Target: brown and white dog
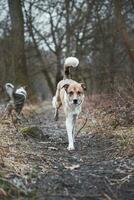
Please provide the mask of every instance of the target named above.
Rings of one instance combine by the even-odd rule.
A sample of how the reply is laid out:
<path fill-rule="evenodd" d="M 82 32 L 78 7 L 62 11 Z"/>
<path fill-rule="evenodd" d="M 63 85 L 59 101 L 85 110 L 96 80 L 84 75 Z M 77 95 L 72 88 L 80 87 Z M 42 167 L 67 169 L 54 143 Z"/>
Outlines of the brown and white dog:
<path fill-rule="evenodd" d="M 73 67 L 78 67 L 79 61 L 76 57 L 67 57 L 64 64 L 64 79 L 62 80 L 58 83 L 56 93 L 53 99 L 52 103 L 54 108 L 55 108 L 55 120 L 58 120 L 58 112 L 60 107 L 63 106 L 66 118 L 66 126 L 68 137 L 68 150 L 74 150 L 74 141 L 75 129 L 76 119 L 79 114 L 80 114 L 82 106 L 84 99 L 84 92 L 86 89 L 84 84 L 83 83 L 79 83 L 71 79 L 70 78 L 70 68 Z"/>

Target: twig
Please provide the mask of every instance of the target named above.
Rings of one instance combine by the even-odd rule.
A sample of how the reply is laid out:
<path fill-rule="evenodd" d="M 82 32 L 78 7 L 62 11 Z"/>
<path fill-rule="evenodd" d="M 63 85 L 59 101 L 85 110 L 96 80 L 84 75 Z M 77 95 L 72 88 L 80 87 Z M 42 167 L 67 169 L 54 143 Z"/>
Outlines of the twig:
<path fill-rule="evenodd" d="M 113 196 L 114 200 L 119 200 L 115 192 L 112 190 L 110 180 L 109 182 L 108 177 L 105 176 L 104 179 L 105 184 L 108 190 L 111 194 Z"/>
<path fill-rule="evenodd" d="M 60 194 L 55 193 L 57 194 L 53 193 L 55 194 L 49 193 L 43 193 L 44 197 L 52 197 L 54 199 L 55 198 L 56 199 L 61 198 L 59 199 L 64 198 L 69 198 L 67 199 L 77 198 L 88 199 L 86 198 L 91 199 L 89 198 L 94 199 L 94 198 L 99 199 L 97 198 L 102 197 L 102 195 L 98 194 L 94 194 L 90 195 L 86 194 L 88 195 L 84 195 L 78 194 L 79 195 L 75 194 L 70 195 L 72 194 L 67 195 L 58 193 Z"/>
<path fill-rule="evenodd" d="M 15 184 L 8 180 L 4 178 L 0 177 L 0 180 L 4 182 L 5 183 L 9 184 L 13 190 L 14 189 L 15 189 L 24 194 L 27 194 L 27 190 L 26 192 L 25 190 L 21 188 L 21 189 L 15 185 Z"/>
<path fill-rule="evenodd" d="M 108 200 L 112 200 L 112 198 L 107 194 L 103 192 L 102 191 L 102 195 Z"/>
<path fill-rule="evenodd" d="M 87 118 L 86 118 L 84 123 L 81 128 L 77 131 L 76 136 L 77 136 L 84 127 L 85 126 L 87 122 Z"/>

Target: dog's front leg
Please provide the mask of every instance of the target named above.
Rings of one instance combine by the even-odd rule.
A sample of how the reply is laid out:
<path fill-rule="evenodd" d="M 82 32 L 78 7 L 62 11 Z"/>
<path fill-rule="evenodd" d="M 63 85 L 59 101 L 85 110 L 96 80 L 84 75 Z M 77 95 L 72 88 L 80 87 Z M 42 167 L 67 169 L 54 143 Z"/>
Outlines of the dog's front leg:
<path fill-rule="evenodd" d="M 74 150 L 75 149 L 74 146 L 74 137 L 73 133 L 75 124 L 75 120 L 73 115 L 68 115 L 66 118 L 66 126 L 68 137 L 68 144 L 69 142 L 68 146 L 68 150 Z"/>

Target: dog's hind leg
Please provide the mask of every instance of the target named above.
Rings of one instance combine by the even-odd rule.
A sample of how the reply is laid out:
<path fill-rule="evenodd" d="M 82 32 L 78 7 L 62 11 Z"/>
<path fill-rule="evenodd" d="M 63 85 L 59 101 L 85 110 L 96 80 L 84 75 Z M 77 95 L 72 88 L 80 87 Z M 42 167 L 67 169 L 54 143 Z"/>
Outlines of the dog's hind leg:
<path fill-rule="evenodd" d="M 56 121 L 58 121 L 59 117 L 59 113 L 57 108 L 55 108 L 54 119 Z"/>
<path fill-rule="evenodd" d="M 58 111 L 61 106 L 61 102 L 59 98 L 56 96 L 54 96 L 52 102 L 52 104 L 55 110 L 54 117 L 55 121 L 57 121 L 59 117 L 59 112 Z"/>
<path fill-rule="evenodd" d="M 73 114 L 73 139 L 75 143 L 75 126 L 77 117 L 76 113 L 74 116 Z"/>

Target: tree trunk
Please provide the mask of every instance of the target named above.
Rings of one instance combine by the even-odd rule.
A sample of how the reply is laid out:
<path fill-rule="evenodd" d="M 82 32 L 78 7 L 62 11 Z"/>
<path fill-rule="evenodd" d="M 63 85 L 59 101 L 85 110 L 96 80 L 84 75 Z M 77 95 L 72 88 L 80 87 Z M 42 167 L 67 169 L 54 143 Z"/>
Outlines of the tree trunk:
<path fill-rule="evenodd" d="M 63 66 L 61 66 L 61 56 L 59 52 L 57 54 L 56 52 L 57 63 L 57 67 L 56 78 L 55 89 L 57 85 L 57 84 L 61 79 L 62 81 L 63 75 L 62 77 L 61 68 L 62 70 Z"/>
<path fill-rule="evenodd" d="M 11 20 L 11 28 L 12 48 L 12 60 L 11 65 L 13 69 L 14 67 L 15 73 L 15 78 L 14 82 L 20 83 L 21 84 L 25 84 L 27 79 L 26 74 L 27 76 L 26 63 L 25 53 L 24 46 L 24 22 L 22 9 L 21 4 L 21 0 L 8 0 L 8 3 Z"/>
<path fill-rule="evenodd" d="M 69 17 L 70 13 L 69 12 L 70 4 L 70 0 L 65 0 L 66 15 L 66 56 L 67 58 L 70 54 L 70 28 Z"/>
<path fill-rule="evenodd" d="M 128 53 L 128 55 L 131 61 L 134 63 L 134 45 L 131 43 L 129 34 L 127 30 L 125 22 L 123 18 L 122 11 L 122 1 L 120 0 L 114 0 L 114 11 L 117 22 L 117 28 L 122 38 L 122 40 L 126 49 Z"/>

